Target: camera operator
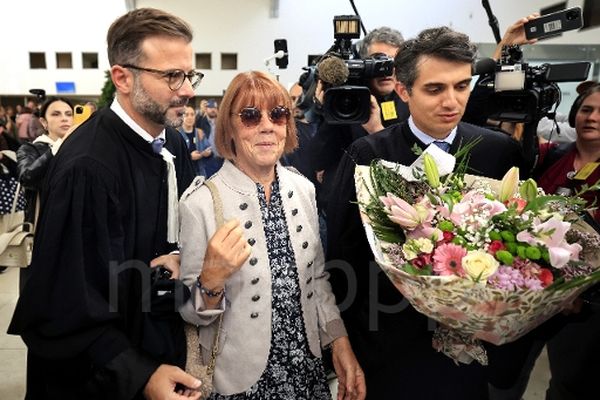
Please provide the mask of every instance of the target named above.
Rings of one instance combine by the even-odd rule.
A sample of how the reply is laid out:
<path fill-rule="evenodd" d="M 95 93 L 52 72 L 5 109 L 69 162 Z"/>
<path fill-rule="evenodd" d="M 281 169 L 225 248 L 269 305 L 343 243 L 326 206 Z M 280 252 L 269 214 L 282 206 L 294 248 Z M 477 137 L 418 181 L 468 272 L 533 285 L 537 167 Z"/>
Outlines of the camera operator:
<path fill-rule="evenodd" d="M 317 172 L 317 178 L 322 184 L 317 196 L 318 205 L 320 210 L 326 210 L 328 198 L 332 189 L 332 181 L 339 162 L 345 149 L 356 139 L 379 131 L 389 126 L 406 120 L 409 116 L 408 107 L 398 96 L 394 90 L 396 82 L 395 75 L 373 78 L 369 80 L 368 85 L 371 95 L 371 111 L 369 120 L 364 124 L 333 125 L 323 120 L 311 143 L 313 157 L 312 162 L 314 168 Z M 393 59 L 404 41 L 400 31 L 387 27 L 381 27 L 370 32 L 363 38 L 360 50 L 360 56 L 364 59 L 379 54 L 385 54 Z M 323 96 L 322 85 L 320 81 L 317 85 L 316 97 L 323 104 Z"/>

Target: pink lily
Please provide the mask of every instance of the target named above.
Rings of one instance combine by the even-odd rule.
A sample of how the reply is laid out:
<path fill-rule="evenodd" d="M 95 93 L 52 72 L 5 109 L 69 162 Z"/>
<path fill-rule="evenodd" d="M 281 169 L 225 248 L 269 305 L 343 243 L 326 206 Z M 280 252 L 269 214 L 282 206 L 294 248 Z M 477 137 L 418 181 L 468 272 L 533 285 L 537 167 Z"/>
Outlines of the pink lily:
<path fill-rule="evenodd" d="M 432 221 L 435 212 L 430 208 L 420 202 L 412 206 L 404 200 L 388 192 L 386 196 L 380 196 L 380 199 L 387 209 L 389 219 L 407 230 L 412 230 L 423 224 Z"/>
<path fill-rule="evenodd" d="M 554 267 L 559 269 L 565 266 L 569 260 L 577 260 L 579 257 L 579 253 L 582 249 L 581 245 L 576 243 L 570 244 L 565 240 L 565 236 L 571 224 L 563 221 L 555 217 L 553 217 L 542 223 L 539 223 L 539 219 L 535 218 L 533 226 L 533 232 L 524 231 L 520 232 L 516 235 L 517 240 L 532 245 L 543 245 L 548 249 L 550 260 L 550 264 Z"/>

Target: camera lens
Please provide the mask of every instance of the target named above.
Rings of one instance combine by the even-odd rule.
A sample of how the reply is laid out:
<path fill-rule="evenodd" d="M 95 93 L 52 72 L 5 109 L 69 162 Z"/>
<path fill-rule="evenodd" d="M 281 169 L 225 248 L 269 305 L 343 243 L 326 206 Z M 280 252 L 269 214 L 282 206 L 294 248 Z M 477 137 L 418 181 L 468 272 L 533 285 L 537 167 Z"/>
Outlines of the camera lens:
<path fill-rule="evenodd" d="M 574 20 L 578 18 L 578 13 L 576 11 L 572 10 L 573 11 L 568 11 L 566 14 L 566 19 L 569 20 Z"/>
<path fill-rule="evenodd" d="M 345 119 L 352 118 L 360 111 L 359 99 L 355 96 L 350 95 L 345 93 L 341 93 L 337 96 L 336 96 L 332 102 L 332 106 L 340 117 Z"/>

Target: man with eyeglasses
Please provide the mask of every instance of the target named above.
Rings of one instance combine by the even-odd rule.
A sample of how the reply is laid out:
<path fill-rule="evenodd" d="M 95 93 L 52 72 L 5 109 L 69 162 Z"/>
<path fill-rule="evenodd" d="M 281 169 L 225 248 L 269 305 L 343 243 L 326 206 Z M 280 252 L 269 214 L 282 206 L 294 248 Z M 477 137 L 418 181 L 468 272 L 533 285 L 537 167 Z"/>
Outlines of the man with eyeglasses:
<path fill-rule="evenodd" d="M 185 364 L 185 338 L 177 307 L 190 293 L 179 280 L 179 255 L 175 254 L 178 231 L 178 198 L 191 182 L 194 174 L 187 149 L 176 128 L 182 123 L 184 109 L 202 78 L 202 73 L 193 70 L 192 32 L 188 24 L 179 18 L 156 9 L 142 8 L 123 15 L 111 25 L 107 37 L 111 76 L 117 94 L 111 106 L 99 110 L 73 133 L 61 148 L 48 172 L 31 267 L 31 274 L 18 303 L 8 332 L 21 335 L 28 348 L 27 399 L 135 399 L 198 398 L 200 382 L 180 368 Z M 151 274 L 160 265 L 161 274 Z"/>

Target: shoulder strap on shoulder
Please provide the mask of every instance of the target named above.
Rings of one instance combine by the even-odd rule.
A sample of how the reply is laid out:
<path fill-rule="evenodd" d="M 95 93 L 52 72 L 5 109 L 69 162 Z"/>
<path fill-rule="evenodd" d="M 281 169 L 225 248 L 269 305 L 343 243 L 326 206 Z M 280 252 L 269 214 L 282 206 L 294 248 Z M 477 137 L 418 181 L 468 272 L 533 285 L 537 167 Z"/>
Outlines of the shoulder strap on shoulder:
<path fill-rule="evenodd" d="M 221 227 L 224 223 L 223 210 L 223 206 L 219 191 L 214 182 L 210 181 L 204 182 L 210 191 L 213 199 L 215 215 L 216 225 L 217 223 L 217 229 Z"/>

